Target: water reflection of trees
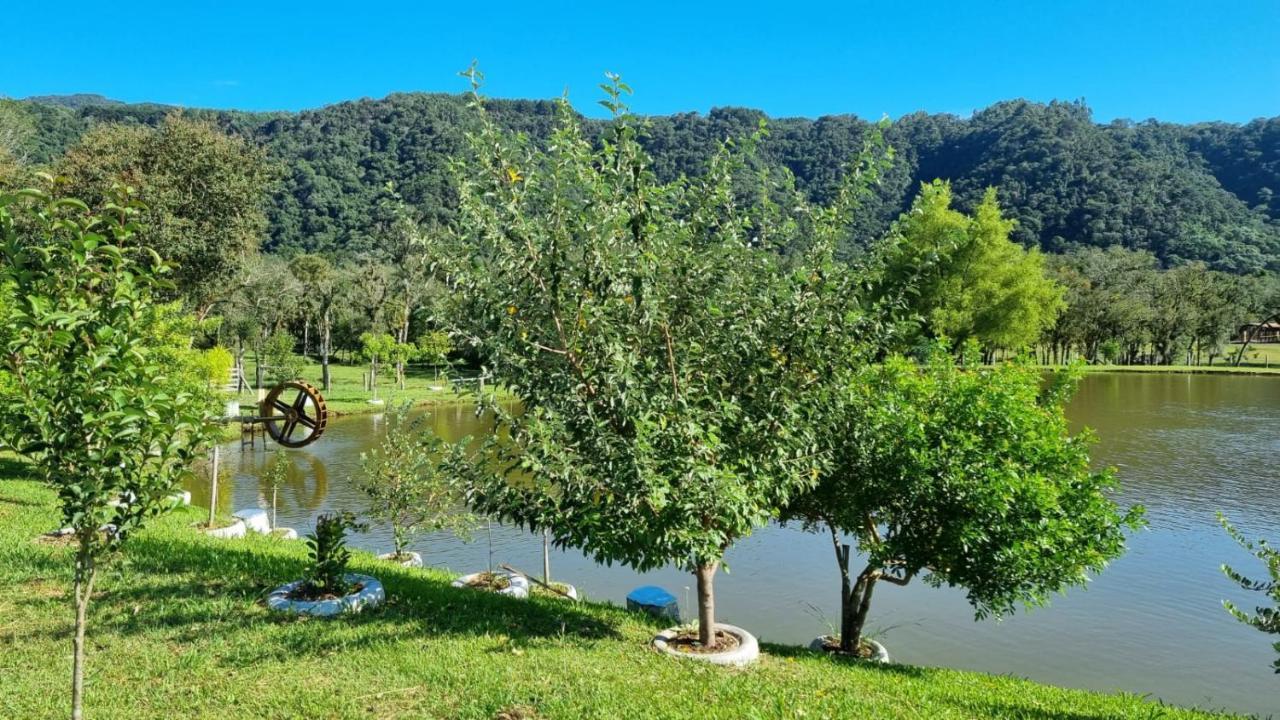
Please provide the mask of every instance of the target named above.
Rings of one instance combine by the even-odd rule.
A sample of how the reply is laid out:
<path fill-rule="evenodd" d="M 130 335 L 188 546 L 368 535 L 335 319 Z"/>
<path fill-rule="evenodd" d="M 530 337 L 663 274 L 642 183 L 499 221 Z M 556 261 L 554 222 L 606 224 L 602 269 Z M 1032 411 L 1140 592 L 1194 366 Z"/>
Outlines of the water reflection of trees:
<path fill-rule="evenodd" d="M 285 479 L 278 495 L 278 509 L 292 508 L 311 511 L 319 510 L 329 492 L 329 481 L 327 469 L 322 459 L 314 454 L 289 452 Z M 246 463 L 244 469 L 253 475 L 257 483 L 257 491 L 260 502 L 270 505 L 271 489 L 266 479 L 266 471 L 271 456 L 266 454 L 253 454 L 251 463 Z"/>

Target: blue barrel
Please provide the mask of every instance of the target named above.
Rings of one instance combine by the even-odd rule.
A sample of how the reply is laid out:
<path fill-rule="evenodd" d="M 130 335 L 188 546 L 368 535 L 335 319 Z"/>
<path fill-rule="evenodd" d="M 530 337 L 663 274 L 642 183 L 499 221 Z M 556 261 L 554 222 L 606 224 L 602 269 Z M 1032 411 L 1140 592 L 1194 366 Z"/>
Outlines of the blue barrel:
<path fill-rule="evenodd" d="M 656 586 L 642 586 L 630 592 L 626 598 L 628 610 L 646 612 L 659 617 L 667 617 L 679 623 L 679 609 L 677 599 L 663 588 Z"/>

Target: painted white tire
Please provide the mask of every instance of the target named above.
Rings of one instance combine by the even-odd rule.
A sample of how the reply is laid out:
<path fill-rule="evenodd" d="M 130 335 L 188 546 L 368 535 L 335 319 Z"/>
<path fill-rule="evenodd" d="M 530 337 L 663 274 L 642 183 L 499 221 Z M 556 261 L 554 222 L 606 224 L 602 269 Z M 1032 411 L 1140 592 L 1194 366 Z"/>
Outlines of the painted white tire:
<path fill-rule="evenodd" d="M 232 516 L 243 521 L 247 529 L 254 532 L 262 534 L 268 534 L 271 530 L 270 516 L 265 510 L 253 508 L 236 511 Z"/>
<path fill-rule="evenodd" d="M 237 520 L 234 524 L 221 528 L 204 530 L 205 534 L 217 538 L 240 538 L 245 536 L 247 529 L 245 523 L 241 520 Z"/>
<path fill-rule="evenodd" d="M 353 583 L 362 583 L 363 587 L 357 592 L 338 598 L 316 601 L 292 600 L 287 596 L 305 582 L 301 580 L 286 584 L 275 589 L 267 596 L 267 605 L 272 611 L 320 617 L 331 617 L 349 613 L 353 614 L 381 605 L 385 600 L 385 592 L 381 583 L 373 577 L 352 573 L 343 576 L 347 581 Z"/>
<path fill-rule="evenodd" d="M 729 651 L 713 653 L 685 653 L 671 647 L 669 643 L 681 633 L 681 628 L 670 628 L 659 633 L 653 640 L 654 647 L 663 653 L 670 656 L 724 666 L 744 666 L 755 662 L 759 656 L 759 647 L 757 639 L 751 634 L 742 628 L 717 622 L 716 629 L 733 635 L 739 640 L 739 646 Z"/>
<path fill-rule="evenodd" d="M 277 527 L 272 530 L 271 534 L 275 537 L 285 540 L 297 540 L 299 536 L 296 530 L 291 528 L 283 528 Z"/>
<path fill-rule="evenodd" d="M 864 642 L 872 647 L 874 652 L 872 656 L 865 659 L 869 662 L 886 663 L 892 662 L 890 656 L 886 648 L 880 642 L 870 639 L 864 639 Z M 820 651 L 826 651 L 826 645 L 834 641 L 834 637 L 825 635 L 814 639 L 809 646 L 809 650 Z"/>
<path fill-rule="evenodd" d="M 410 568 L 419 568 L 423 567 L 423 560 L 420 554 L 415 552 L 406 552 L 407 558 L 399 560 L 395 560 L 395 553 L 386 553 L 377 556 L 382 560 L 395 562 L 403 567 Z"/>
<path fill-rule="evenodd" d="M 509 573 L 498 572 L 494 574 L 505 576 L 509 582 L 508 587 L 495 592 L 515 598 L 527 598 L 529 593 L 529 583 L 527 579 L 521 576 Z M 483 573 L 477 572 L 460 577 L 451 583 L 453 587 L 465 588 L 470 587 L 470 583 L 479 577 Z"/>
<path fill-rule="evenodd" d="M 188 491 L 178 491 L 169 496 L 175 507 L 188 506 L 191 504 L 191 493 Z"/>

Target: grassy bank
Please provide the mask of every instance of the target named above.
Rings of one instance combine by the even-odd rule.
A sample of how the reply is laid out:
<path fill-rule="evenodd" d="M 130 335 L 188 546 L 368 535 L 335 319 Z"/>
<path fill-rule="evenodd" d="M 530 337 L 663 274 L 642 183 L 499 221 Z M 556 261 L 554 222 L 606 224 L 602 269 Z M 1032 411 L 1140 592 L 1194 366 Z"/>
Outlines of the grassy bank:
<path fill-rule="evenodd" d="M 302 575 L 305 553 L 302 543 L 259 538 L 221 541 L 200 536 L 190 527 L 200 513 L 189 508 L 166 517 L 133 539 L 123 559 L 101 578 L 91 620 L 88 707 L 92 718 L 250 717 L 299 718 L 742 718 L 997 718 L 1100 720 L 1106 718 L 1199 718 L 1211 715 L 1159 705 L 1137 697 L 1059 689 L 1010 678 L 947 670 L 854 664 L 791 647 L 765 645 L 761 663 L 743 671 L 708 667 L 661 657 L 646 646 L 657 624 L 612 606 L 541 599 L 522 601 L 451 588 L 441 571 L 395 569 L 357 552 L 352 569 L 378 575 L 387 586 L 389 604 L 364 615 L 327 621 L 290 619 L 269 614 L 260 600 L 274 586 Z M 0 627 L 0 717 L 29 719 L 65 717 L 70 673 L 70 549 L 35 539 L 56 524 L 52 492 L 18 477 L 22 466 L 0 460 Z"/>

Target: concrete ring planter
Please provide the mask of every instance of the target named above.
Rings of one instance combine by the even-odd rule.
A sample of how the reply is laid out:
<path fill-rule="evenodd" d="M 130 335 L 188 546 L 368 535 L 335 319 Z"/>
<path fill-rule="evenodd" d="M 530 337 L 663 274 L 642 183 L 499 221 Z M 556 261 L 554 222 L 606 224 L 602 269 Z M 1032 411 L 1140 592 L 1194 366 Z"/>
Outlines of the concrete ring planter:
<path fill-rule="evenodd" d="M 271 532 L 271 527 L 270 516 L 265 510 L 253 508 L 233 512 L 232 516 L 242 521 L 248 530 L 261 534 L 267 534 Z"/>
<path fill-rule="evenodd" d="M 887 649 L 882 644 L 875 640 L 864 638 L 863 643 L 870 646 L 874 652 L 869 658 L 859 658 L 869 662 L 884 663 L 890 663 L 891 659 Z M 835 654 L 835 652 L 827 649 L 827 645 L 836 643 L 834 636 L 824 635 L 814 639 L 809 646 L 811 650 L 827 652 Z"/>
<path fill-rule="evenodd" d="M 208 529 L 204 530 L 205 534 L 211 537 L 220 538 L 240 538 L 245 536 L 247 529 L 245 523 L 241 520 L 237 519 L 235 523 L 221 528 Z"/>
<path fill-rule="evenodd" d="M 349 582 L 363 584 L 362 588 L 358 591 L 339 598 L 311 601 L 290 599 L 289 595 L 302 585 L 305 581 L 297 581 L 278 587 L 267 596 L 267 605 L 269 609 L 278 612 L 321 617 L 330 617 L 350 613 L 354 614 L 381 605 L 385 600 L 385 592 L 381 583 L 373 577 L 357 574 L 347 574 L 343 577 Z"/>
<path fill-rule="evenodd" d="M 412 568 L 419 568 L 423 567 L 423 560 L 420 554 L 415 552 L 406 551 L 402 559 L 396 559 L 395 553 L 387 553 L 378 555 L 378 559 L 398 563 L 401 567 Z"/>
<path fill-rule="evenodd" d="M 529 594 L 529 581 L 522 576 L 501 572 L 495 572 L 494 574 L 506 577 L 510 583 L 507 588 L 493 592 L 515 598 L 527 598 Z M 453 587 L 466 588 L 483 573 L 478 572 L 459 577 L 451 583 Z"/>
<path fill-rule="evenodd" d="M 722 666 L 744 666 L 755 662 L 759 656 L 759 647 L 757 639 L 751 634 L 742 628 L 717 622 L 715 627 L 719 631 L 734 635 L 739 641 L 738 647 L 724 652 L 704 653 L 693 653 L 681 652 L 669 644 L 682 632 L 682 628 L 670 628 L 659 633 L 653 640 L 654 647 L 663 654 L 684 659 L 699 661 Z"/>

